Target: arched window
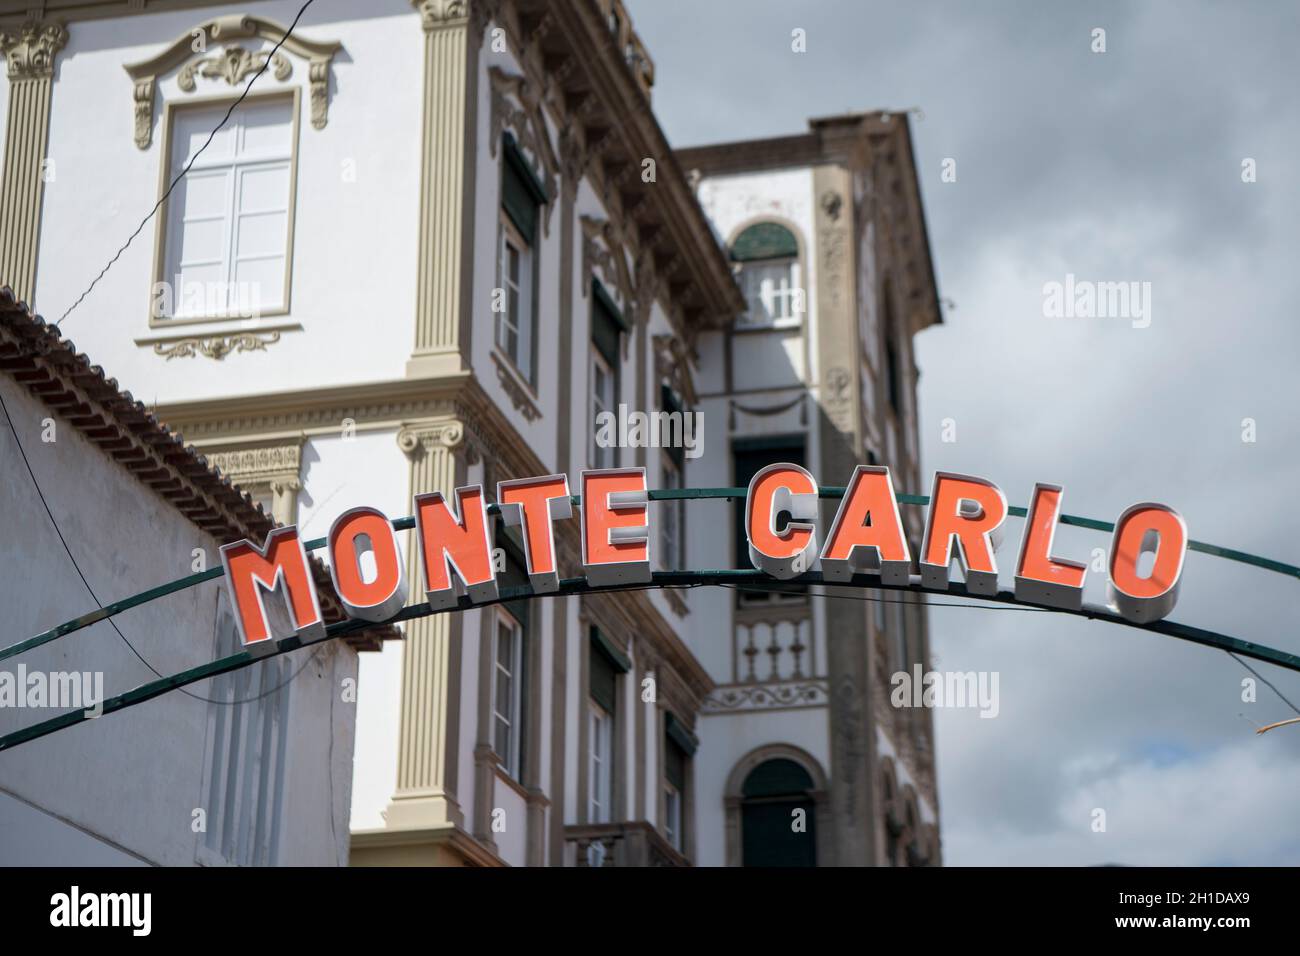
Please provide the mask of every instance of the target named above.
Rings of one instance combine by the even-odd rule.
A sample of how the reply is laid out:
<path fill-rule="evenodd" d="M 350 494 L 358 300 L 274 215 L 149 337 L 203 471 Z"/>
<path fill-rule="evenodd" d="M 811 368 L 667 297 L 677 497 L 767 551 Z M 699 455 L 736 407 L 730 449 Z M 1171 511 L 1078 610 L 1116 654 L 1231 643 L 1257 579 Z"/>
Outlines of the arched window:
<path fill-rule="evenodd" d="M 775 758 L 762 762 L 748 774 L 743 782 L 741 808 L 742 862 L 743 866 L 816 866 L 816 846 L 813 780 L 807 770 L 792 759 Z"/>
<path fill-rule="evenodd" d="M 786 227 L 774 222 L 762 222 L 746 227 L 732 243 L 731 259 L 741 264 L 740 281 L 748 306 L 746 313 L 739 318 L 738 326 L 746 328 L 798 326 L 804 307 L 798 256 L 798 245 L 795 235 Z"/>

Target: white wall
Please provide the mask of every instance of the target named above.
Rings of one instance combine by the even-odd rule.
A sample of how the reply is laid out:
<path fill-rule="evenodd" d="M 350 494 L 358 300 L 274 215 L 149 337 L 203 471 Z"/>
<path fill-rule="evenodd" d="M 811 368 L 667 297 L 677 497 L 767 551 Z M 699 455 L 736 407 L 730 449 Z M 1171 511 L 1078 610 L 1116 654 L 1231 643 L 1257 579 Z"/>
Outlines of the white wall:
<path fill-rule="evenodd" d="M 814 757 L 828 778 L 830 770 L 829 737 L 829 711 L 822 709 L 771 711 L 748 711 L 739 716 L 708 716 L 697 722 L 700 747 L 694 759 L 696 819 L 696 864 L 703 866 L 721 866 L 725 864 L 725 800 L 727 779 L 741 759 L 757 748 L 773 744 L 788 744 L 802 749 Z"/>
<path fill-rule="evenodd" d="M 0 790 L 147 862 L 166 865 L 193 865 L 199 837 L 191 828 L 193 810 L 204 807 L 202 789 L 210 705 L 176 691 L 142 704 L 66 729 L 0 754 Z M 52 443 L 40 440 L 48 411 L 3 375 L 0 390 L 39 483 L 83 574 L 105 603 L 192 573 L 193 548 L 205 549 L 209 563 L 216 560 L 218 543 L 58 419 Z M 352 743 L 349 713 L 335 703 L 342 679 L 355 675 L 356 653 L 342 644 L 330 644 L 296 678 L 291 690 L 291 726 L 280 861 L 329 865 L 346 861 L 346 823 Z M 0 520 L 7 531 L 0 541 L 0 603 L 6 614 L 5 644 L 30 636 L 94 608 L 48 518 L 7 427 L 0 422 Z M 162 674 L 176 673 L 213 659 L 219 583 L 209 582 L 125 612 L 114 619 L 140 655 Z M 105 622 L 0 663 L 3 670 L 102 671 L 104 693 L 110 697 L 155 678 Z M 0 732 L 8 732 L 55 715 L 60 711 L 2 708 Z M 314 652 L 305 648 L 291 655 L 295 668 Z M 187 688 L 200 696 L 210 693 L 211 680 Z"/>
<path fill-rule="evenodd" d="M 167 360 L 133 340 L 162 332 L 148 325 L 155 243 L 152 221 L 63 326 L 63 331 L 145 400 L 182 401 L 195 398 L 400 377 L 413 344 L 421 100 L 424 38 L 418 15 L 406 0 L 382 0 L 368 5 L 363 16 L 345 19 L 349 4 L 318 4 L 305 14 L 297 29 L 306 39 L 343 41 L 332 63 L 327 127 L 311 127 L 307 62 L 283 50 L 294 72 L 283 84 L 267 71 L 252 90 L 301 89 L 291 308 L 288 316 L 263 318 L 262 324 L 302 323 L 303 332 L 286 332 L 266 350 L 235 354 L 220 362 L 201 357 Z M 50 122 L 49 156 L 57 162 L 57 181 L 46 184 L 35 300 L 46 317 L 57 318 L 105 265 L 159 198 L 164 136 L 161 128 L 164 102 L 239 92 L 219 79 L 200 78 L 193 95 L 178 91 L 174 73 L 160 81 L 152 145 L 140 151 L 133 140 L 133 84 L 122 66 L 150 58 L 197 25 L 220 15 L 248 12 L 288 25 L 301 4 L 279 0 L 248 6 L 229 6 L 71 23 L 67 48 L 59 55 Z M 241 325 L 222 322 L 189 327 L 197 331 L 229 331 Z M 250 50 L 268 49 L 272 44 L 257 39 L 236 41 Z M 354 163 L 356 182 L 344 182 L 344 163 Z M 396 129 L 412 130 L 410 137 L 393 136 Z"/>

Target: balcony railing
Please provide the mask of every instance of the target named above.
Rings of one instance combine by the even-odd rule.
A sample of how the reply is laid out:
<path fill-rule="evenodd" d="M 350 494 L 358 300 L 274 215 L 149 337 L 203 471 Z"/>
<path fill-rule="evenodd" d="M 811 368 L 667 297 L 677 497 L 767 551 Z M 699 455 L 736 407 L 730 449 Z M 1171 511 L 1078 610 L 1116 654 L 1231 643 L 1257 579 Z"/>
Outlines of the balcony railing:
<path fill-rule="evenodd" d="M 794 605 L 749 606 L 736 609 L 733 645 L 733 683 L 768 683 L 818 677 L 824 673 L 824 662 L 818 660 L 813 634 L 811 609 L 805 603 Z"/>
<path fill-rule="evenodd" d="M 666 841 L 650 823 L 643 821 L 633 822 L 573 825 L 565 827 L 566 843 L 576 846 L 576 866 L 658 867 L 662 866 L 679 867 L 691 866 L 690 861 Z"/>

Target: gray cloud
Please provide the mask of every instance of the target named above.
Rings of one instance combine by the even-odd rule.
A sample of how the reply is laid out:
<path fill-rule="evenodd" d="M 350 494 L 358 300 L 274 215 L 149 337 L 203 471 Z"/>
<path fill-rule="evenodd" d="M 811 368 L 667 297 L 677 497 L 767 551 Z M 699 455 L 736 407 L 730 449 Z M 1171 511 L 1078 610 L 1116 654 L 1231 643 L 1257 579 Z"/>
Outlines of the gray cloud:
<path fill-rule="evenodd" d="M 1293 170 L 1300 143 L 1293 60 L 1300 25 L 1288 9 L 1269 2 L 1053 5 L 1040 3 L 686 2 L 631 0 L 633 20 L 656 61 L 655 107 L 672 143 L 680 146 L 800 132 L 809 117 L 861 109 L 922 107 L 926 118 L 912 121 L 940 291 L 958 304 L 945 323 L 918 338 L 924 465 L 988 476 L 1022 504 L 1037 479 L 1063 483 L 1067 511 L 1110 520 L 1134 500 L 1163 500 L 1182 510 L 1195 538 L 1296 562 L 1300 519 L 1277 499 L 1298 480 L 1295 358 L 1300 355 L 1300 327 L 1291 312 L 1300 292 L 1295 264 L 1300 193 Z M 1251 727 L 1294 714 L 1262 684 L 1257 704 L 1240 701 L 1243 668 L 1225 654 L 1126 629 L 1050 615 L 933 610 L 932 640 L 942 668 L 999 670 L 1003 710 L 994 721 L 956 711 L 937 714 L 940 789 L 949 863 L 1300 864 L 1300 816 L 1292 810 L 1300 732 L 1287 727 L 1258 738 Z M 1300 582 L 1191 555 L 1176 618 L 1300 652 L 1293 616 Z M 1152 324 L 1142 330 L 1121 319 L 1045 319 L 1042 286 L 1068 273 L 1087 279 L 1152 283 Z M 1060 537 L 1060 550 L 1083 559 L 1105 536 L 1073 531 Z M 1300 705 L 1300 675 L 1256 665 L 1290 699 Z M 1091 28 L 1106 28 L 1108 53 L 1089 52 Z M 807 30 L 807 54 L 790 53 L 790 30 Z M 958 160 L 958 182 L 939 182 L 944 157 Z M 958 442 L 941 444 L 939 422 L 957 420 Z M 1259 182 L 1241 183 L 1242 158 L 1257 160 Z M 1089 813 L 1107 809 L 1107 833 L 1092 833 Z M 1240 440 L 1245 417 L 1256 420 L 1257 443 Z"/>

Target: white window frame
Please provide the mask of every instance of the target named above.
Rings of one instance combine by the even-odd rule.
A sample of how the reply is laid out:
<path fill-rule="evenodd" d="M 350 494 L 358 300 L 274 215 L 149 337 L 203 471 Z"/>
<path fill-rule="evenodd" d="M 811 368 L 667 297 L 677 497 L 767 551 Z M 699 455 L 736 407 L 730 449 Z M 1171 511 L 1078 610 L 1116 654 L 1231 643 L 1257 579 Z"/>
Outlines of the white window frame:
<path fill-rule="evenodd" d="M 180 217 L 173 215 L 173 202 L 180 185 L 165 202 L 162 197 L 184 165 L 185 157 L 173 158 L 178 113 L 202 110 L 221 116 L 236 99 L 228 96 L 198 97 L 182 101 L 168 99 L 164 108 L 159 190 L 159 198 L 162 203 L 155 227 L 154 288 L 150 289 L 149 325 L 158 328 L 188 325 L 242 321 L 252 317 L 260 318 L 287 315 L 291 308 L 300 108 L 299 89 L 248 95 L 240 106 L 261 106 L 283 99 L 289 106 L 290 144 L 288 155 L 281 158 L 265 157 L 249 160 L 207 161 L 208 151 L 198 158 L 187 176 L 226 167 L 236 172 L 282 164 L 288 168 L 288 196 L 285 210 L 267 209 L 259 212 L 284 212 L 286 216 L 283 292 L 281 302 L 242 310 L 237 302 L 232 313 L 229 300 L 224 311 L 194 315 L 177 314 L 186 300 L 183 289 L 174 288 L 180 263 L 171 258 L 179 240 Z M 234 185 L 237 175 L 232 175 L 223 243 L 227 251 L 223 280 L 227 291 L 234 286 L 233 274 L 237 244 L 234 223 L 238 218 Z M 170 299 L 171 314 L 159 314 L 157 288 L 160 282 L 172 287 Z M 238 123 L 240 111 L 236 110 L 222 131 Z M 236 137 L 242 136 L 242 127 L 236 125 Z"/>
<path fill-rule="evenodd" d="M 613 787 L 613 715 L 608 712 L 593 699 L 589 699 L 588 725 L 588 815 L 590 823 L 607 823 L 612 821 Z"/>
<path fill-rule="evenodd" d="M 522 671 L 524 634 L 522 624 L 504 608 L 497 607 L 494 614 L 492 652 L 492 744 L 503 770 L 514 779 L 518 779 L 521 768 L 521 754 L 520 723 L 523 677 Z M 503 666 L 500 646 L 503 629 L 511 634 L 512 641 L 507 664 Z M 501 701 L 500 682 L 504 673 L 507 685 L 507 700 Z M 500 748 L 499 731 L 504 727 L 506 739 L 504 748 Z"/>
<path fill-rule="evenodd" d="M 664 828 L 665 836 L 670 845 L 679 852 L 683 852 L 682 811 L 684 795 L 671 782 L 665 782 L 664 789 L 664 797 L 665 815 Z"/>
<path fill-rule="evenodd" d="M 593 342 L 589 348 L 590 358 L 589 363 L 590 419 L 591 439 L 589 445 L 589 462 L 592 468 L 608 468 L 617 466 L 617 449 L 614 445 L 604 449 L 597 442 L 598 427 L 597 416 L 602 410 L 617 414 L 618 390 L 617 369 L 613 368 Z M 600 395 L 597 388 L 598 371 L 603 372 L 607 386 L 607 395 Z"/>
<path fill-rule="evenodd" d="M 495 313 L 494 340 L 496 348 L 531 387 L 534 380 L 533 357 L 533 344 L 536 333 L 536 317 L 533 305 L 533 279 L 534 257 L 532 246 L 522 235 L 503 208 L 500 212 L 497 257 L 497 288 L 504 290 L 504 309 Z M 517 280 L 510 279 L 507 251 L 514 251 L 518 256 L 519 267 Z M 510 331 L 515 334 L 515 345 L 512 352 L 509 340 Z M 511 309 L 512 293 L 516 307 Z"/>
<path fill-rule="evenodd" d="M 748 308 L 737 320 L 738 327 L 753 329 L 799 327 L 802 322 L 802 310 L 795 308 L 802 293 L 800 263 L 797 256 L 746 261 L 741 266 L 741 284 Z"/>

